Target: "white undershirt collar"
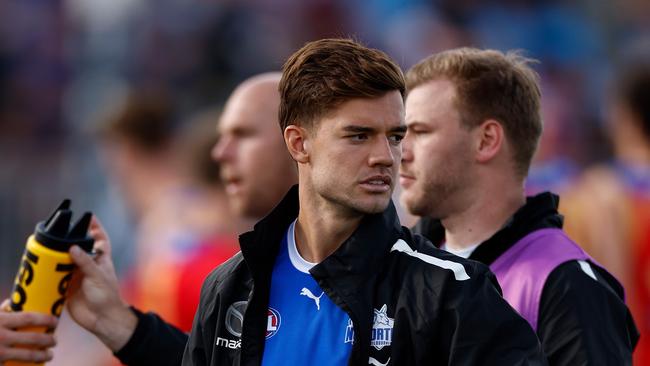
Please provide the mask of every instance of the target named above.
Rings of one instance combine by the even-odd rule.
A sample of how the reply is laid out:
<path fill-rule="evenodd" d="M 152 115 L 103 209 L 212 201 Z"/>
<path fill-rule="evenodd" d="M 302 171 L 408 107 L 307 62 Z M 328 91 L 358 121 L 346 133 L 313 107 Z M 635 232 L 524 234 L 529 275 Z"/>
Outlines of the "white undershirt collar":
<path fill-rule="evenodd" d="M 473 245 L 471 245 L 465 248 L 461 249 L 452 249 L 447 247 L 445 242 L 439 247 L 442 249 L 448 251 L 448 252 L 460 257 L 465 258 L 467 259 L 480 244 L 480 243 Z"/>
<path fill-rule="evenodd" d="M 318 263 L 313 263 L 306 260 L 300 255 L 298 251 L 296 246 L 295 235 L 295 226 L 297 219 L 292 222 L 287 231 L 287 235 L 288 251 L 290 260 L 292 264 L 298 271 L 309 274 L 309 270 L 314 267 Z"/>

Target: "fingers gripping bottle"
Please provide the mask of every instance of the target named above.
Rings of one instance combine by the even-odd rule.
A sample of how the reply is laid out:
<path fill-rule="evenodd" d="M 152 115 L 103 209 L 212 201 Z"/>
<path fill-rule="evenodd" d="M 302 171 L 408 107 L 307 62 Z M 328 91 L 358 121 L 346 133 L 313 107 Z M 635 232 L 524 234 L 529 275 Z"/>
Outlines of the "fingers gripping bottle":
<path fill-rule="evenodd" d="M 86 234 L 93 214 L 87 212 L 70 228 L 72 214 L 70 207 L 70 200 L 64 200 L 46 221 L 39 222 L 36 226 L 34 234 L 28 238 L 22 261 L 15 280 L 10 303 L 11 311 L 29 311 L 49 314 L 59 317 L 63 308 L 74 265 L 68 251 L 72 245 L 77 245 L 87 252 L 91 252 L 94 240 Z M 48 329 L 30 328 L 21 330 L 41 332 L 53 331 Z M 14 363 L 9 362 L 5 365 L 43 365 L 39 364 Z"/>

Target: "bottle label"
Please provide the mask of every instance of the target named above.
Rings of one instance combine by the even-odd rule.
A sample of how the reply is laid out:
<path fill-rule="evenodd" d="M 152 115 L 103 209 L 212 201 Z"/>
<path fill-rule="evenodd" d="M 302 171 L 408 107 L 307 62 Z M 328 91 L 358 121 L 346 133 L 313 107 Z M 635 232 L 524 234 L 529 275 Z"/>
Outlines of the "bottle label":
<path fill-rule="evenodd" d="M 67 253 L 53 251 L 36 242 L 33 236 L 29 238 L 27 247 L 23 256 L 19 270 L 15 280 L 13 291 L 11 297 L 11 310 L 16 311 L 33 311 L 60 316 L 65 302 L 65 298 L 72 276 L 74 265 Z"/>

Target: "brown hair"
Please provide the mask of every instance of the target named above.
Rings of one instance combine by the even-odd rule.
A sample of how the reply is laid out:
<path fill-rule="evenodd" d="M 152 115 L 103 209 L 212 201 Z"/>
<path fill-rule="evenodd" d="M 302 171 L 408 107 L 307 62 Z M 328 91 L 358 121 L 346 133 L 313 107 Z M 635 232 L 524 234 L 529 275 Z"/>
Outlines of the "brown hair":
<path fill-rule="evenodd" d="M 615 83 L 615 94 L 618 101 L 628 108 L 638 120 L 646 140 L 650 142 L 650 56 L 641 54 L 637 56 L 634 60 L 626 62 L 619 72 L 618 78 Z"/>
<path fill-rule="evenodd" d="M 101 123 L 97 131 L 100 138 L 109 141 L 122 141 L 130 144 L 144 152 L 154 154 L 169 147 L 175 133 L 175 127 L 174 112 L 168 97 L 161 93 L 150 93 L 139 91 L 134 91 L 129 94 L 123 104 Z"/>
<path fill-rule="evenodd" d="M 507 138 L 514 148 L 513 157 L 517 174 L 526 176 L 542 132 L 542 121 L 540 107 L 541 94 L 538 74 L 528 65 L 536 60 L 523 57 L 520 53 L 511 51 L 506 53 L 494 50 L 482 50 L 471 48 L 460 48 L 435 54 L 423 60 L 409 70 L 406 75 L 407 90 L 411 90 L 431 80 L 446 79 L 454 83 L 456 90 L 456 106 L 460 112 L 463 124 L 470 129 L 477 126 L 487 119 L 495 119 L 502 124 Z"/>
<path fill-rule="evenodd" d="M 215 125 L 219 119 L 221 112 L 221 108 L 210 108 L 201 111 L 185 120 L 178 137 L 178 152 L 184 164 L 188 169 L 191 178 L 197 182 L 209 187 L 222 187 L 222 182 L 220 178 L 220 164 L 216 160 L 212 158 L 211 153 L 215 145 L 218 141 L 218 135 L 215 129 Z"/>
<path fill-rule="evenodd" d="M 281 98 L 279 117 L 280 125 L 283 130 L 289 125 L 294 124 L 311 127 L 315 119 L 324 115 L 346 101 L 355 98 L 378 98 L 390 91 L 398 90 L 404 97 L 405 91 L 405 83 L 403 74 L 399 67 L 382 51 L 365 47 L 350 39 L 324 39 L 308 43 L 292 55 L 283 66 L 283 72 L 279 87 Z"/>

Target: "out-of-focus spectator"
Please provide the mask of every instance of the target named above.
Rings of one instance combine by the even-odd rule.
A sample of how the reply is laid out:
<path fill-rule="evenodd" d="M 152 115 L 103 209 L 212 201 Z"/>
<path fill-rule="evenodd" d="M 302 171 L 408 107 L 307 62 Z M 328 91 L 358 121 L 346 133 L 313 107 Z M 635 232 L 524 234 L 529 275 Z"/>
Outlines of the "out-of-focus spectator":
<path fill-rule="evenodd" d="M 650 365 L 650 54 L 640 55 L 635 54 L 632 60 L 623 64 L 615 81 L 608 115 L 607 126 L 613 147 L 614 157 L 608 163 L 595 166 L 585 171 L 561 205 L 561 210 L 566 216 L 566 229 L 570 236 L 583 245 L 585 249 L 622 281 L 627 291 L 627 300 L 641 334 L 641 338 L 635 353 L 635 365 Z"/>
<path fill-rule="evenodd" d="M 214 125 L 220 118 L 221 111 L 217 109 L 210 109 L 200 113 L 192 118 L 181 137 L 179 151 L 184 154 L 185 167 L 190 178 L 202 193 L 194 197 L 205 201 L 196 204 L 197 210 L 189 206 L 186 213 L 190 221 L 198 223 L 204 228 L 212 228 L 205 236 L 189 247 L 183 248 L 174 258 L 169 258 L 172 269 L 177 273 L 176 283 L 160 285 L 169 287 L 170 297 L 176 301 L 174 313 L 168 320 L 186 332 L 190 330 L 198 306 L 201 287 L 206 276 L 217 266 L 227 260 L 239 250 L 239 246 L 236 235 L 248 229 L 252 223 L 236 215 L 229 205 L 220 176 L 219 165 L 211 156 L 211 152 L 217 142 L 218 136 Z"/>
<path fill-rule="evenodd" d="M 122 195 L 135 223 L 135 237 L 129 240 L 135 247 L 133 264 L 124 281 L 124 289 L 130 303 L 145 311 L 154 311 L 182 330 L 189 332 L 198 303 L 201 283 L 210 270 L 237 252 L 236 233 L 243 230 L 244 224 L 231 213 L 219 175 L 219 165 L 210 158 L 210 151 L 218 139 L 214 125 L 219 113 L 211 110 L 181 124 L 168 97 L 159 93 L 136 92 L 129 95 L 122 106 L 99 128 L 104 160 L 110 177 Z M 64 321 L 59 333 L 62 340 L 55 350 L 54 363 L 60 365 L 83 365 L 92 360 L 92 364 L 106 364 L 110 358 L 103 352 L 96 356 L 71 352 L 74 342 L 84 333 Z M 210 263 L 210 267 L 202 266 L 204 262 Z"/>
<path fill-rule="evenodd" d="M 562 75 L 554 75 L 547 72 L 541 79 L 542 94 L 544 95 L 541 106 L 544 123 L 544 132 L 540 140 L 538 149 L 525 184 L 527 194 L 534 195 L 546 191 L 550 191 L 562 195 L 574 182 L 580 171 L 573 148 L 578 140 L 574 121 L 579 121 L 578 111 L 574 110 L 575 89 L 570 86 L 571 81 L 562 81 Z"/>
<path fill-rule="evenodd" d="M 278 86 L 280 73 L 267 73 L 248 79 L 237 88 L 228 100 L 218 124 L 219 140 L 212 150 L 213 157 L 220 162 L 220 176 L 227 188 L 229 202 L 234 214 L 240 217 L 264 217 L 297 180 L 295 164 L 287 151 L 282 136 L 277 129 L 279 100 Z M 145 364 L 153 358 L 157 364 L 179 364 L 187 338 L 187 334 L 165 322 L 154 313 L 143 314 L 129 309 L 117 290 L 117 281 L 111 261 L 100 255 L 96 264 L 86 255 L 84 264 L 78 262 L 85 276 L 80 288 L 84 290 L 73 294 L 67 307 L 77 322 L 94 333 L 126 364 Z M 213 245 L 206 253 L 199 250 L 181 267 L 180 286 L 186 294 L 197 293 L 202 279 L 196 274 L 209 272 L 219 260 L 209 256 L 215 251 Z M 104 253 L 110 254 L 111 245 L 97 222 L 96 245 L 105 249 Z M 205 154 L 191 161 L 205 161 Z M 207 170 L 207 182 L 214 176 Z M 198 150 L 206 150 L 207 146 Z"/>
<path fill-rule="evenodd" d="M 181 313 L 178 308 L 186 296 L 176 284 L 179 280 L 180 268 L 198 247 L 210 242 L 222 252 L 219 256 L 223 261 L 236 252 L 235 235 L 242 227 L 230 211 L 221 182 L 218 178 L 218 165 L 210 160 L 210 149 L 216 143 L 215 116 L 208 127 L 201 123 L 197 126 L 189 126 L 200 130 L 187 133 L 180 139 L 180 127 L 170 100 L 166 96 L 143 93 L 130 95 L 122 109 L 103 126 L 102 131 L 107 167 L 123 193 L 136 221 L 136 256 L 131 274 L 130 302 L 143 310 L 156 312 L 181 329 L 189 330 L 192 322 L 181 322 Z"/>

